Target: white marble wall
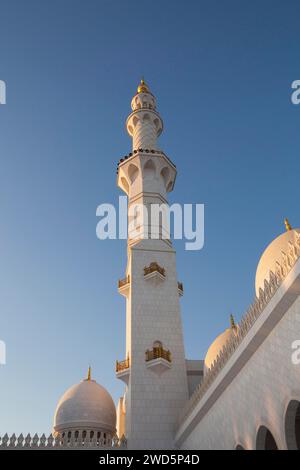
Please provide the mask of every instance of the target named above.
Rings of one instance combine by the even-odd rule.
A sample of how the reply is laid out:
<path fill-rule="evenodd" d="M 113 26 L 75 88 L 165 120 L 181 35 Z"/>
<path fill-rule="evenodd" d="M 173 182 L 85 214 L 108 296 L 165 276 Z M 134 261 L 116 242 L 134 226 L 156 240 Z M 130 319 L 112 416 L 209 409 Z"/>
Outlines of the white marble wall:
<path fill-rule="evenodd" d="M 292 399 L 300 401 L 300 365 L 294 365 L 291 360 L 292 352 L 292 342 L 300 338 L 300 296 L 279 321 L 279 322 L 234 379 L 227 387 L 209 410 L 181 444 L 181 449 L 233 449 L 240 445 L 247 449 L 256 449 L 257 431 L 261 425 L 266 426 L 272 433 L 279 449 L 287 449 L 285 434 L 285 418 L 288 405 Z"/>

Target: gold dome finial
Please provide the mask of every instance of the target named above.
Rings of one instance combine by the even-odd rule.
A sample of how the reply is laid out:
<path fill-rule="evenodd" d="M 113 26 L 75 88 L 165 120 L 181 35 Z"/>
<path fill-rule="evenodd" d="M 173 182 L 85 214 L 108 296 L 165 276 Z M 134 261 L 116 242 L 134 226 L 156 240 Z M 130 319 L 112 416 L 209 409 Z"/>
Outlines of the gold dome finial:
<path fill-rule="evenodd" d="M 150 93 L 149 88 L 146 83 L 145 84 L 144 78 L 142 78 L 138 87 L 137 90 L 138 93 Z"/>
<path fill-rule="evenodd" d="M 288 231 L 292 230 L 292 226 L 290 224 L 288 219 L 286 217 L 284 220 L 286 230 Z"/>
<path fill-rule="evenodd" d="M 91 366 L 89 366 L 88 369 L 87 380 L 90 381 L 91 379 Z"/>

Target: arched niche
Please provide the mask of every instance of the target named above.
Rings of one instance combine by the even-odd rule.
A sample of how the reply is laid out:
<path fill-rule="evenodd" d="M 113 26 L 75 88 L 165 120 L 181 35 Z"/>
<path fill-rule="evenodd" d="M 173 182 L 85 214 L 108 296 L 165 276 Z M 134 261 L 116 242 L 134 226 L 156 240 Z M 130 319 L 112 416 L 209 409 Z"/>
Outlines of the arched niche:
<path fill-rule="evenodd" d="M 163 178 L 165 188 L 169 187 L 168 186 L 168 184 L 170 176 L 170 172 L 168 167 L 164 167 L 161 171 L 160 176 L 161 174 L 162 180 Z"/>
<path fill-rule="evenodd" d="M 150 121 L 150 117 L 148 113 L 146 113 L 144 114 L 142 119 L 144 120 L 142 121 Z"/>
<path fill-rule="evenodd" d="M 300 401 L 296 400 L 291 400 L 287 408 L 285 416 L 285 433 L 287 448 L 290 450 L 300 450 Z"/>
<path fill-rule="evenodd" d="M 139 171 L 138 167 L 132 163 L 131 163 L 128 168 L 128 174 L 131 184 L 134 182 L 138 175 Z"/>
<path fill-rule="evenodd" d="M 121 184 L 124 191 L 128 194 L 129 192 L 129 185 L 125 177 L 121 177 Z"/>
<path fill-rule="evenodd" d="M 260 427 L 257 433 L 256 442 L 256 449 L 259 450 L 278 450 L 278 447 L 274 438 L 271 432 L 268 428 L 264 426 L 260 426 Z"/>
<path fill-rule="evenodd" d="M 144 166 L 144 178 L 147 179 L 153 179 L 155 176 L 156 172 L 156 168 L 154 163 L 152 159 L 148 159 Z"/>

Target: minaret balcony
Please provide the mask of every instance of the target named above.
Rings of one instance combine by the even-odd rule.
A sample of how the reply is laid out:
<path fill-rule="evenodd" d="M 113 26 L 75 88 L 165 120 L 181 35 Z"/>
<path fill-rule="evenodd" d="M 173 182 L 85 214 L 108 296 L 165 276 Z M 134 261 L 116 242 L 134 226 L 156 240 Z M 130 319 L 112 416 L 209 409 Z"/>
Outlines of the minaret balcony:
<path fill-rule="evenodd" d="M 126 383 L 126 385 L 128 385 L 130 373 L 130 363 L 129 356 L 128 358 L 122 361 L 116 361 L 116 377 Z"/>
<path fill-rule="evenodd" d="M 128 295 L 130 287 L 130 277 L 128 274 L 124 279 L 120 279 L 118 282 L 118 292 L 122 295 L 126 297 Z"/>
<path fill-rule="evenodd" d="M 179 296 L 183 296 L 184 293 L 183 284 L 182 282 L 178 282 L 178 290 Z"/>
<path fill-rule="evenodd" d="M 147 279 L 145 280 L 151 279 L 157 282 L 164 281 L 166 277 L 166 273 L 164 268 L 160 266 L 157 262 L 152 262 L 148 267 L 144 267 L 144 279 Z"/>
<path fill-rule="evenodd" d="M 146 367 L 151 370 L 159 376 L 166 371 L 171 368 L 172 359 L 171 358 L 171 354 L 169 350 L 162 349 L 164 348 L 160 346 L 159 347 L 155 347 L 151 350 L 147 350 L 145 354 L 146 356 L 145 361 L 146 359 Z"/>

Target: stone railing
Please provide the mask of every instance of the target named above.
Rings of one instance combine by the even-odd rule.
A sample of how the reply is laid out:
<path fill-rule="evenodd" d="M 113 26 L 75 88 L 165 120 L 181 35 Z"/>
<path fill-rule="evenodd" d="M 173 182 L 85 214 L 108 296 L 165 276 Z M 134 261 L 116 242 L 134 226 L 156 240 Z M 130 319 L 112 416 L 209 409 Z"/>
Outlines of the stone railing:
<path fill-rule="evenodd" d="M 288 253 L 282 252 L 282 260 L 276 262 L 276 273 L 270 272 L 269 280 L 264 280 L 264 289 L 259 289 L 259 297 L 256 297 L 254 301 L 246 313 L 242 318 L 234 335 L 227 342 L 212 365 L 207 371 L 202 382 L 200 383 L 183 409 L 179 417 L 179 427 L 183 422 L 191 413 L 207 391 L 225 365 L 242 341 L 265 308 L 280 286 L 282 282 L 300 257 L 300 235 L 296 235 L 296 244 L 289 242 L 289 246 Z"/>
<path fill-rule="evenodd" d="M 109 440 L 102 437 L 98 438 L 96 432 L 92 438 L 91 435 L 83 437 L 82 431 L 77 431 L 77 435 L 75 431 L 68 433 L 68 437 L 54 436 L 51 433 L 48 438 L 44 434 L 40 437 L 36 434 L 32 437 L 29 433 L 25 438 L 22 433 L 18 438 L 15 434 L 9 437 L 6 433 L 0 440 L 0 450 L 24 450 L 28 449 L 35 450 L 56 450 L 60 449 L 64 450 L 71 449 L 79 449 L 84 450 L 99 449 L 99 448 L 112 450 L 123 449 L 127 448 L 127 442 L 124 436 L 120 439 L 116 436 Z"/>
<path fill-rule="evenodd" d="M 118 287 L 121 288 L 130 283 L 130 277 L 128 274 L 125 278 L 118 281 Z"/>
<path fill-rule="evenodd" d="M 126 359 L 122 361 L 116 361 L 116 371 L 117 373 L 127 369 L 130 367 L 130 362 L 128 357 L 127 359 Z"/>
<path fill-rule="evenodd" d="M 146 362 L 148 362 L 152 360 L 160 358 L 164 359 L 169 362 L 171 362 L 171 354 L 169 350 L 166 350 L 161 347 L 153 347 L 153 349 L 152 350 L 148 350 L 145 352 L 146 358 Z"/>
<path fill-rule="evenodd" d="M 159 266 L 160 265 L 156 262 L 151 262 L 149 266 L 148 267 L 144 267 L 144 276 L 145 276 L 154 272 L 158 272 L 159 273 L 164 277 L 165 277 L 165 269 Z"/>

